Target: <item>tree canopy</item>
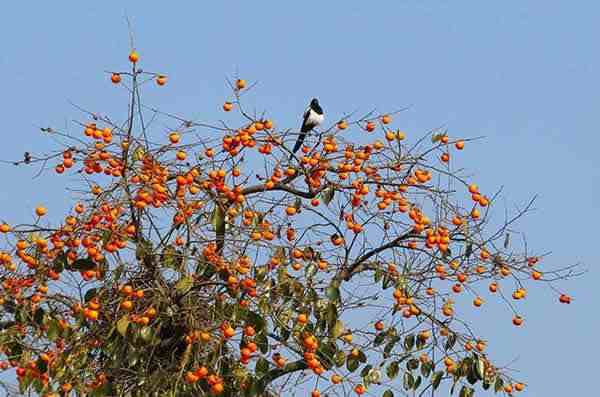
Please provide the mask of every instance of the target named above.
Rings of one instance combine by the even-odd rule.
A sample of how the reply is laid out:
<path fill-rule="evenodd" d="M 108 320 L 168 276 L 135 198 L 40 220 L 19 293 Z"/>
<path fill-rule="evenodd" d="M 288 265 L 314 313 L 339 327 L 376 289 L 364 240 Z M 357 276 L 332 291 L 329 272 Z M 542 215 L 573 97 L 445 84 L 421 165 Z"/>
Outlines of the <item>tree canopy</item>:
<path fill-rule="evenodd" d="M 13 225 L 0 222 L 1 305 L 0 334 L 1 369 L 15 370 L 19 389 L 47 396 L 194 396 L 201 395 L 252 396 L 312 393 L 312 397 L 352 395 L 432 395 L 442 385 L 461 397 L 473 396 L 477 387 L 511 395 L 525 389 L 525 381 L 498 367 L 486 352 L 487 336 L 477 334 L 477 322 L 463 320 L 464 312 L 482 310 L 489 298 L 504 301 L 514 326 L 523 326 L 524 317 L 514 301 L 526 299 L 529 286 L 551 286 L 559 303 L 572 301 L 553 284 L 579 272 L 574 266 L 552 269 L 542 265 L 545 254 L 522 243 L 517 221 L 529 211 L 534 200 L 500 219 L 492 217 L 499 193 L 481 191 L 465 170 L 454 167 L 454 158 L 464 154 L 473 138 L 457 136 L 439 128 L 417 137 L 406 133 L 393 124 L 404 109 L 362 114 L 326 114 L 326 123 L 309 133 L 299 153 L 290 152 L 298 134 L 298 126 L 279 126 L 276 114 L 248 110 L 265 105 L 247 103 L 246 93 L 259 88 L 236 76 L 228 82 L 232 92 L 224 100 L 220 121 L 197 121 L 161 111 L 142 101 L 143 90 L 168 89 L 167 76 L 142 70 L 138 52 L 129 53 L 129 71 L 108 73 L 110 82 L 129 93 L 127 119 L 118 120 L 97 110 L 80 109 L 77 135 L 50 126 L 41 132 L 58 142 L 56 150 L 43 154 L 27 153 L 13 164 L 54 168 L 55 174 L 71 176 L 65 200 L 73 200 L 72 211 L 59 217 L 40 204 L 31 221 Z"/>

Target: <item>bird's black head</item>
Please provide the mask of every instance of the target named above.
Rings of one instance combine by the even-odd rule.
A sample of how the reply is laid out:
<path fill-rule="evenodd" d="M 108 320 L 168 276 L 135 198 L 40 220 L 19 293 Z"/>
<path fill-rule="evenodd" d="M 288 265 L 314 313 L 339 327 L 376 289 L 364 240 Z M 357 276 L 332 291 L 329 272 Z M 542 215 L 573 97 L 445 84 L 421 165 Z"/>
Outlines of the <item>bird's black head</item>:
<path fill-rule="evenodd" d="M 317 98 L 313 98 L 310 103 L 310 108 L 317 112 L 317 113 L 322 114 L 322 109 Z"/>

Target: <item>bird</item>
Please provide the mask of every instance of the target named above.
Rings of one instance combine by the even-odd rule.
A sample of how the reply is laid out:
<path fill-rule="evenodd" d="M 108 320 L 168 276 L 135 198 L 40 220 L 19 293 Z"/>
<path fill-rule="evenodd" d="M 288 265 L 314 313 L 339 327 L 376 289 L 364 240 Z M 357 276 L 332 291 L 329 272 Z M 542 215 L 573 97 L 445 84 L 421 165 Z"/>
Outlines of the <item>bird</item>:
<path fill-rule="evenodd" d="M 295 153 L 300 149 L 307 134 L 309 132 L 322 123 L 324 119 L 324 114 L 322 109 L 317 98 L 313 98 L 310 103 L 303 116 L 303 122 L 300 130 L 300 134 L 297 139 L 290 157 L 291 160 Z"/>

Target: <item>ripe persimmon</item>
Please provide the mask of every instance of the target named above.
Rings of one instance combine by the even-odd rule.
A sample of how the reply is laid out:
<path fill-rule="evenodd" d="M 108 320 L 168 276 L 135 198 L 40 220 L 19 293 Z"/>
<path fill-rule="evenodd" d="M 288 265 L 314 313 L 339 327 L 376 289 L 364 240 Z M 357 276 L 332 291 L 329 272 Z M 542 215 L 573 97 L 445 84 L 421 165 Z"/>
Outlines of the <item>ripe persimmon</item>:
<path fill-rule="evenodd" d="M 172 144 L 176 144 L 179 143 L 180 139 L 180 135 L 176 132 L 171 132 L 169 135 L 169 139 Z"/>
<path fill-rule="evenodd" d="M 229 102 L 225 102 L 223 105 L 223 110 L 227 112 L 231 111 L 233 108 L 233 103 Z"/>
<path fill-rule="evenodd" d="M 117 84 L 121 82 L 121 77 L 119 73 L 112 73 L 111 78 L 111 82 L 115 84 Z"/>
<path fill-rule="evenodd" d="M 177 150 L 176 156 L 177 160 L 184 161 L 187 157 L 186 151 L 180 150 L 178 152 Z"/>
<path fill-rule="evenodd" d="M 571 302 L 571 297 L 565 294 L 561 294 L 559 298 L 559 302 L 566 304 L 570 304 Z"/>
<path fill-rule="evenodd" d="M 157 85 L 162 86 L 164 86 L 165 85 L 167 81 L 167 77 L 163 75 L 159 75 L 156 77 L 156 81 Z"/>
<path fill-rule="evenodd" d="M 139 58 L 139 54 L 134 50 L 132 50 L 129 55 L 128 58 L 130 62 L 134 63 L 138 62 Z"/>
<path fill-rule="evenodd" d="M 515 390 L 520 392 L 524 390 L 525 386 L 523 383 L 516 383 L 514 386 Z"/>

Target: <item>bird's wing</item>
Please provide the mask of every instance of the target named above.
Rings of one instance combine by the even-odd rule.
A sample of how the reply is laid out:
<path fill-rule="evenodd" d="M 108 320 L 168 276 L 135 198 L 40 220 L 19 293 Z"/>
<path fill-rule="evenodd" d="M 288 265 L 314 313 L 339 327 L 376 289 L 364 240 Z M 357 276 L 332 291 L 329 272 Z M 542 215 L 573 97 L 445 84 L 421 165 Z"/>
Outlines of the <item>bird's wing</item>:
<path fill-rule="evenodd" d="M 303 121 L 301 129 L 301 132 L 308 132 L 310 129 L 307 124 L 309 118 L 311 113 L 311 109 L 312 108 L 308 107 L 303 116 Z"/>

